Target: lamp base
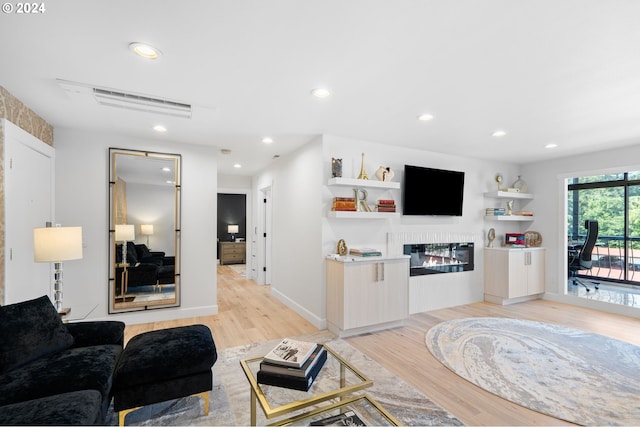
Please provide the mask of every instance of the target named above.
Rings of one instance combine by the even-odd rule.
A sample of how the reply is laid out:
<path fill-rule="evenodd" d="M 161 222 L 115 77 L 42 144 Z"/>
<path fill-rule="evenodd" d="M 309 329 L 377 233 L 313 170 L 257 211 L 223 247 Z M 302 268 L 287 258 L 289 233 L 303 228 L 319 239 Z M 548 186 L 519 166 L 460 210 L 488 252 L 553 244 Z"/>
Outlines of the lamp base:
<path fill-rule="evenodd" d="M 65 308 L 63 308 L 58 311 L 59 316 L 61 317 L 67 315 L 68 315 L 71 310 L 71 308 L 69 307 Z"/>

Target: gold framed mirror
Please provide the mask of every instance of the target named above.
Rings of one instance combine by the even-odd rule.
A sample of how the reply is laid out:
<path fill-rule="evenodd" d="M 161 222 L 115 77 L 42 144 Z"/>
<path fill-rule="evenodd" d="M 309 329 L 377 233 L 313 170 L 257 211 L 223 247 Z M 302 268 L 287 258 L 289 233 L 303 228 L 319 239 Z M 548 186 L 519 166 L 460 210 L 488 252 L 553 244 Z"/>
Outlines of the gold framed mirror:
<path fill-rule="evenodd" d="M 181 185 L 181 155 L 172 154 L 109 148 L 110 169 L 109 184 L 109 314 L 114 313 L 180 306 L 180 229 Z"/>

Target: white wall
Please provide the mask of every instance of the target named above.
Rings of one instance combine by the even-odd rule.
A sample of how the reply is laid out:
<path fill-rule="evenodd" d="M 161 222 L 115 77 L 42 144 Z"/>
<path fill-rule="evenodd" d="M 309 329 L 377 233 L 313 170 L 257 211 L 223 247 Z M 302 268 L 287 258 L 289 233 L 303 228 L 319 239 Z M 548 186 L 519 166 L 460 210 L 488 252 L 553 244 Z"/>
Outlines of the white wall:
<path fill-rule="evenodd" d="M 605 172 L 640 171 L 640 144 L 628 147 L 597 152 L 523 165 L 522 170 L 523 177 L 536 194 L 536 199 L 530 203 L 536 214 L 535 228 L 543 235 L 543 244 L 547 249 L 547 291 L 545 298 L 572 304 L 584 306 L 610 312 L 640 317 L 640 309 L 633 308 L 565 295 L 567 275 L 566 260 L 566 215 L 564 179 L 575 176 L 594 175 Z"/>
<path fill-rule="evenodd" d="M 126 137 L 120 135 L 96 134 L 77 130 L 55 129 L 56 165 L 56 221 L 68 225 L 78 225 L 83 226 L 84 258 L 78 261 L 65 263 L 65 305 L 76 306 L 89 304 L 98 306 L 88 318 L 105 318 L 133 323 L 140 323 L 213 314 L 217 314 L 216 251 L 217 180 L 217 161 L 215 148 Z M 108 222 L 109 191 L 108 181 L 108 147 L 173 153 L 182 155 L 181 290 L 181 307 L 108 315 Z"/>
<path fill-rule="evenodd" d="M 273 217 L 272 224 L 272 260 L 271 289 L 273 294 L 306 319 L 319 328 L 325 328 L 324 262 L 321 250 L 321 226 L 322 210 L 319 196 L 323 184 L 321 139 L 317 139 L 290 155 L 283 156 L 254 178 L 255 214 L 258 238 L 262 230 L 262 215 L 259 200 L 262 196 L 260 190 L 270 186 L 272 190 Z M 259 258 L 264 257 L 259 244 Z"/>

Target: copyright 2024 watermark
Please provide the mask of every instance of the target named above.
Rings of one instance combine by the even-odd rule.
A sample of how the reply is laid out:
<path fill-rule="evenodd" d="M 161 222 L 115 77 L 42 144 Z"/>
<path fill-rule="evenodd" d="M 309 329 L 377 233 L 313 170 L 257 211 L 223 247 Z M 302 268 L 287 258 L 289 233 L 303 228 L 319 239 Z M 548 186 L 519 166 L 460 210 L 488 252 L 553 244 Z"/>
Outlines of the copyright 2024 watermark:
<path fill-rule="evenodd" d="M 44 2 L 38 3 L 33 2 L 31 3 L 18 3 L 4 2 L 1 7 L 4 14 L 42 14 L 46 12 L 46 7 Z"/>

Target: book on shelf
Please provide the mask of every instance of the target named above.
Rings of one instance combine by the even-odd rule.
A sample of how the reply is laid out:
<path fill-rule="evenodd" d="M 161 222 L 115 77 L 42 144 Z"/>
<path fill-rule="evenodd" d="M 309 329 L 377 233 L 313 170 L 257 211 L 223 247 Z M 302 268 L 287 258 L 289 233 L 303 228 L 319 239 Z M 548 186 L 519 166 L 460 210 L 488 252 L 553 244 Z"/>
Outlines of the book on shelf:
<path fill-rule="evenodd" d="M 396 208 L 394 207 L 389 207 L 378 205 L 376 208 L 377 212 L 389 212 L 393 213 L 396 212 Z"/>
<path fill-rule="evenodd" d="M 322 345 L 318 345 L 303 365 L 299 368 L 269 363 L 268 361 L 263 360 L 260 364 L 260 371 L 271 374 L 278 375 L 289 376 L 299 378 L 305 378 L 315 366 L 323 357 L 326 361 L 326 350 Z"/>
<path fill-rule="evenodd" d="M 350 255 L 366 257 L 367 256 L 380 256 L 382 255 L 381 251 L 376 250 L 376 249 L 367 248 L 363 248 L 359 249 L 357 248 L 353 248 L 348 251 Z"/>
<path fill-rule="evenodd" d="M 379 205 L 394 205 L 395 207 L 395 201 L 392 199 L 379 199 L 378 202 Z"/>
<path fill-rule="evenodd" d="M 533 212 L 529 211 L 515 211 L 514 213 L 515 215 L 524 216 L 533 216 Z"/>
<path fill-rule="evenodd" d="M 288 338 L 284 338 L 281 342 L 266 355 L 263 360 L 269 363 L 284 366 L 289 366 L 299 368 L 303 365 L 316 348 L 318 344 Z"/>
<path fill-rule="evenodd" d="M 261 369 L 257 373 L 257 382 L 261 384 L 269 385 L 286 388 L 304 391 L 308 391 L 326 361 L 327 357 L 326 351 L 322 351 L 319 355 L 315 364 L 311 368 L 308 374 L 303 377 L 299 377 L 288 375 L 284 375 L 267 372 Z"/>
<path fill-rule="evenodd" d="M 343 413 L 337 415 L 324 418 L 310 423 L 309 426 L 367 426 L 362 420 L 352 409 Z"/>
<path fill-rule="evenodd" d="M 485 211 L 485 215 L 488 216 L 499 216 L 507 214 L 505 208 L 487 208 Z"/>
<path fill-rule="evenodd" d="M 355 198 L 351 197 L 334 197 L 332 204 L 332 211 L 356 211 Z"/>

